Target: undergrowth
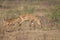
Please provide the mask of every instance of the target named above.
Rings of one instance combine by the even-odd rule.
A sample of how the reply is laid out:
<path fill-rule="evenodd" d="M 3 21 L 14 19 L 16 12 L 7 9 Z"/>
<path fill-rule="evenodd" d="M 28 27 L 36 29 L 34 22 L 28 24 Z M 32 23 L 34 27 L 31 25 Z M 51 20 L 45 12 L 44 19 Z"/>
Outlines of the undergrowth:
<path fill-rule="evenodd" d="M 55 24 L 57 29 L 60 30 L 60 5 L 56 5 L 55 9 L 54 9 L 50 11 L 52 13 L 48 14 L 48 18 L 50 18 L 53 24 L 54 22 Z"/>

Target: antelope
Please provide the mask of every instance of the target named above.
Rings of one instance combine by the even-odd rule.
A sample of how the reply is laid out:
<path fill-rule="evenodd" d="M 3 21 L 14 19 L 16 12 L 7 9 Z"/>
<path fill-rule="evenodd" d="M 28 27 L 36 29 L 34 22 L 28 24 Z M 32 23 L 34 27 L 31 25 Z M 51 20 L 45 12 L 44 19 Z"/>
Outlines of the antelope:
<path fill-rule="evenodd" d="M 37 17 L 31 14 L 22 14 L 17 17 L 19 18 L 13 19 L 7 19 L 4 21 L 4 25 L 13 25 L 17 23 L 21 24 L 25 21 L 27 20 L 31 22 L 32 26 L 34 23 L 32 21 L 36 22 L 37 24 L 41 26 L 41 20 Z"/>
<path fill-rule="evenodd" d="M 39 25 L 41 26 L 41 20 L 37 17 L 31 14 L 22 14 L 20 15 L 19 16 L 19 17 L 21 20 L 20 24 L 25 21 L 27 20 L 31 22 L 31 24 L 35 24 L 31 21 L 34 21 Z"/>
<path fill-rule="evenodd" d="M 4 26 L 9 25 L 9 26 L 12 25 L 16 24 L 18 22 L 20 18 L 16 18 L 18 19 L 7 19 L 3 21 L 4 25 Z"/>

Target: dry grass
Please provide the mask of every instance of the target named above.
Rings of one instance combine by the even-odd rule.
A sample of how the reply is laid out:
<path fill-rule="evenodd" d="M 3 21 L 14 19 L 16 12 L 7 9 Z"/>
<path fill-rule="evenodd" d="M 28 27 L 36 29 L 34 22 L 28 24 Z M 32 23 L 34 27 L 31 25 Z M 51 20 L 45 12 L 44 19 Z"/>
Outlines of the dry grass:
<path fill-rule="evenodd" d="M 60 8 L 59 4 L 60 6 L 60 1 L 58 0 L 38 0 L 40 1 L 35 0 L 31 1 L 33 0 L 26 0 L 22 1 L 24 0 L 18 0 L 20 1 L 16 0 L 15 1 L 13 0 L 0 0 L 0 40 L 60 40 L 60 26 L 59 28 L 60 24 Z M 38 23 L 33 22 L 36 23 L 32 26 L 30 26 L 30 22 L 28 21 L 23 22 L 22 25 L 17 24 L 17 25 L 12 26 L 8 26 L 4 27 L 3 24 L 3 20 L 6 19 L 13 19 L 18 17 L 18 15 L 22 14 L 26 14 L 24 13 L 29 13 L 30 15 L 30 13 L 37 16 L 37 17 L 41 19 L 42 27 L 41 29 L 39 25 L 36 24 Z"/>

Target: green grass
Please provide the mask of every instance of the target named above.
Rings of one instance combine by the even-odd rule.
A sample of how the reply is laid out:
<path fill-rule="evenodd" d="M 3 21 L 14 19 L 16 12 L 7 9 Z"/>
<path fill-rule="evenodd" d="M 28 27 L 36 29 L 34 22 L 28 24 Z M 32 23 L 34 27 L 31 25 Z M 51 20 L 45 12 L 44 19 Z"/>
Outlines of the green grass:
<path fill-rule="evenodd" d="M 56 28 L 60 30 L 60 25 L 59 27 L 60 23 L 60 5 L 56 5 L 55 7 L 56 8 L 50 11 L 52 13 L 48 14 L 48 18 L 50 18 L 53 24 L 54 22 L 56 26 Z"/>
<path fill-rule="evenodd" d="M 17 16 L 18 15 L 27 13 L 32 14 L 34 11 L 34 6 L 25 5 L 23 10 L 14 9 L 13 11 L 12 9 L 6 10 L 1 10 L 0 15 L 4 15 L 5 16 L 4 19 L 6 17 L 8 19 L 12 18 L 16 18 Z M 3 11 L 4 11 L 4 12 L 3 13 Z"/>
<path fill-rule="evenodd" d="M 60 5 L 59 5 L 55 7 L 55 9 L 51 11 L 50 17 L 56 22 L 58 22 L 58 21 L 60 18 Z"/>
<path fill-rule="evenodd" d="M 34 8 L 35 10 L 34 6 L 26 5 L 24 6 L 24 10 L 21 10 L 21 13 L 29 13 L 29 14 L 34 12 Z"/>

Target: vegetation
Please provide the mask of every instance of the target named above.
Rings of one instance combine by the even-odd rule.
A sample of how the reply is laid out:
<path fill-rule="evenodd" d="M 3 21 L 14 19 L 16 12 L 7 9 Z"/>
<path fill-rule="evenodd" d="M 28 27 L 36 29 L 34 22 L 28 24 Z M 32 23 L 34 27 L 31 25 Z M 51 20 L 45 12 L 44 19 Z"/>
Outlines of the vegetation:
<path fill-rule="evenodd" d="M 53 24 L 54 22 L 55 24 L 57 29 L 60 29 L 60 5 L 56 5 L 55 8 L 56 9 L 51 9 L 50 13 L 51 12 L 52 13 L 48 14 L 48 16 L 51 20 Z"/>
<path fill-rule="evenodd" d="M 14 0 L 8 0 L 8 2 L 6 2 L 7 0 L 0 0 L 0 18 L 7 18 L 7 19 L 10 19 L 10 18 L 16 18 L 18 15 L 20 15 L 20 14 L 24 14 L 24 13 L 31 13 L 31 14 L 34 13 L 36 10 L 41 11 L 45 13 L 46 12 L 48 16 L 46 17 L 51 18 L 51 21 L 53 21 L 53 23 L 57 23 L 55 25 L 57 24 L 57 26 L 56 27 L 60 29 L 59 27 L 57 27 L 58 26 L 60 25 L 60 6 L 59 3 L 57 3 L 55 4 L 56 0 L 33 0 L 33 1 L 28 1 L 26 2 L 26 0 L 25 1 L 21 0 L 17 2 L 20 2 L 21 1 L 23 3 L 19 4 L 17 3 L 17 4 L 14 2 Z M 20 6 L 23 5 L 24 9 L 23 10 L 19 10 L 17 8 L 18 5 L 20 5 Z M 37 9 L 35 9 L 35 6 L 38 5 L 40 6 L 40 2 L 43 2 L 41 3 L 42 4 L 41 6 L 42 6 L 42 9 L 40 9 L 41 7 Z M 50 7 L 51 9 L 48 9 L 48 8 L 46 9 L 46 8 L 44 8 L 43 4 L 44 5 L 44 3 L 47 3 L 46 6 Z M 53 6 L 54 7 L 55 6 L 54 10 L 51 6 Z M 6 9 L 7 7 L 10 7 L 10 8 Z M 5 1 L 5 4 L 4 4 L 4 1 Z M 2 8 L 3 10 L 1 10 Z M 38 12 L 35 12 L 38 13 Z M 45 15 L 42 13 L 42 14 Z M 39 15 L 41 15 L 39 14 Z M 16 1 L 16 0 L 15 1 Z M 13 2 L 14 2 L 14 3 Z M 15 4 L 14 4 L 15 3 Z M 16 4 L 16 5 L 15 5 Z M 54 4 L 54 5 L 53 5 Z M 20 9 L 20 8 L 19 8 Z M 3 11 L 4 11 L 4 12 Z M 40 13 L 40 12 L 39 12 Z M 46 28 L 45 29 L 46 29 Z"/>

